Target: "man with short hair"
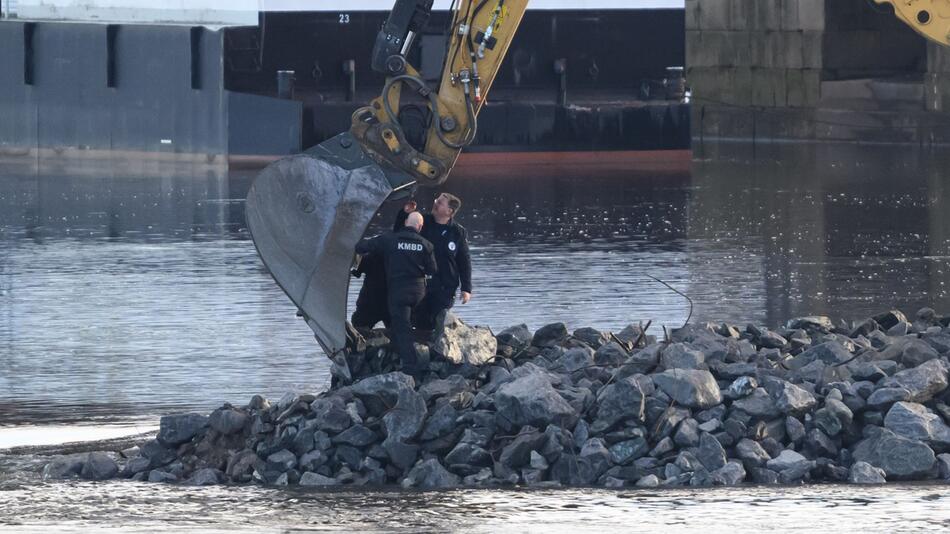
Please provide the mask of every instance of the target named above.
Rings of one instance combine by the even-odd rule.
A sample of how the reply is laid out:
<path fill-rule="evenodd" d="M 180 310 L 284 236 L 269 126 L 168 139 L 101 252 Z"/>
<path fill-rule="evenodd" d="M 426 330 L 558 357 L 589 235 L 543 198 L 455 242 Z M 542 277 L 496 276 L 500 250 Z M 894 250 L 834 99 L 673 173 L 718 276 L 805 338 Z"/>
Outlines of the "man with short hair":
<path fill-rule="evenodd" d="M 439 316 L 454 305 L 457 290 L 461 289 L 460 299 L 463 304 L 469 302 L 472 293 L 471 274 L 471 263 L 466 229 L 454 220 L 461 206 L 461 201 L 457 196 L 447 193 L 441 193 L 435 200 L 430 213 L 425 215 L 422 236 L 432 243 L 439 273 L 427 281 L 425 297 L 416 311 L 416 325 L 423 329 L 433 329 L 441 319 Z M 410 200 L 397 215 L 396 227 L 400 226 L 408 215 L 416 210 L 416 202 Z"/>
<path fill-rule="evenodd" d="M 433 245 L 420 235 L 424 222 L 423 216 L 417 212 L 407 213 L 403 226 L 397 230 L 372 238 L 361 240 L 356 246 L 356 253 L 361 254 L 372 254 L 382 259 L 386 277 L 388 310 L 390 318 L 391 337 L 402 362 L 402 370 L 409 374 L 415 374 L 419 372 L 413 340 L 411 320 L 412 311 L 422 300 L 425 293 L 425 276 L 437 274 L 437 267 L 433 252 Z"/>

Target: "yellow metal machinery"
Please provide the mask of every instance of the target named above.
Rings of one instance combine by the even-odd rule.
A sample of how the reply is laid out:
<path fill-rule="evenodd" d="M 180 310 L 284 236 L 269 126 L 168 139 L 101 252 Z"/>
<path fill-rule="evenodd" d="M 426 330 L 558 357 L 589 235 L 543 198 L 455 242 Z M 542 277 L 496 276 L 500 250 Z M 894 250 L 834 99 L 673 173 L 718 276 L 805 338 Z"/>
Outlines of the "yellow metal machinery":
<path fill-rule="evenodd" d="M 477 130 L 477 117 L 527 7 L 527 0 L 462 0 L 453 15 L 439 90 L 432 93 L 415 68 L 405 61 L 405 53 L 414 36 L 412 29 L 402 41 L 402 54 L 391 55 L 379 44 L 386 39 L 378 38 L 373 62 L 390 75 L 379 98 L 354 113 L 351 132 L 373 158 L 409 173 L 419 185 L 436 185 L 445 181 L 463 147 L 471 143 Z M 398 120 L 402 86 L 406 86 L 427 100 L 431 115 L 424 148 L 419 150 L 408 143 Z M 393 11 L 397 13 L 401 5 L 427 3 L 431 6 L 431 0 L 399 1 Z"/>
<path fill-rule="evenodd" d="M 919 33 L 927 38 L 945 46 L 950 45 L 950 0 L 874 0 L 879 4 L 892 4 L 896 16 Z"/>

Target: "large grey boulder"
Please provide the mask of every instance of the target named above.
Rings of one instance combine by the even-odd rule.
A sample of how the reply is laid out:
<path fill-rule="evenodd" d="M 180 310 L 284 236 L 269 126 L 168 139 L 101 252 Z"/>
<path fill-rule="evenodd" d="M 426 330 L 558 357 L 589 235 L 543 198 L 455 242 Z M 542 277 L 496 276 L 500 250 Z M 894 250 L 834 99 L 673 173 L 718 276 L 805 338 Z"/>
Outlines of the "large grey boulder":
<path fill-rule="evenodd" d="M 140 448 L 140 454 L 144 457 L 149 459 L 149 468 L 154 468 L 166 465 L 170 463 L 176 459 L 176 455 L 175 450 L 167 447 L 156 439 L 145 442 Z"/>
<path fill-rule="evenodd" d="M 400 372 L 390 373 L 372 376 L 363 379 L 350 387 L 351 392 L 362 401 L 368 412 L 372 415 L 380 416 L 396 405 L 401 391 L 415 389 L 415 380 L 410 376 Z"/>
<path fill-rule="evenodd" d="M 448 471 L 435 458 L 431 458 L 415 465 L 409 473 L 402 481 L 402 486 L 406 488 L 434 489 L 458 486 L 461 482 L 460 477 Z"/>
<path fill-rule="evenodd" d="M 565 324 L 560 322 L 546 325 L 537 330 L 531 340 L 531 344 L 536 347 L 543 348 L 556 346 L 566 340 L 569 334 Z"/>
<path fill-rule="evenodd" d="M 939 358 L 939 354 L 931 345 L 921 339 L 910 338 L 904 346 L 900 361 L 904 366 L 909 368 L 918 366 L 928 361 Z"/>
<path fill-rule="evenodd" d="M 807 316 L 790 319 L 786 324 L 786 327 L 791 330 L 801 329 L 808 331 L 814 331 L 823 333 L 827 333 L 834 329 L 834 325 L 831 319 L 826 316 Z"/>
<path fill-rule="evenodd" d="M 432 380 L 420 386 L 418 391 L 423 397 L 427 404 L 441 397 L 452 397 L 460 393 L 472 391 L 472 384 L 466 379 L 459 375 L 454 374 L 442 379 Z M 506 372 L 508 371 L 501 368 L 493 368 Z"/>
<path fill-rule="evenodd" d="M 624 363 L 627 359 L 629 355 L 626 349 L 615 342 L 609 340 L 597 346 L 594 356 L 594 363 L 601 365 L 618 366 Z"/>
<path fill-rule="evenodd" d="M 45 466 L 43 470 L 43 479 L 49 479 L 68 478 L 78 476 L 82 470 L 87 456 L 86 454 L 74 454 L 54 459 Z"/>
<path fill-rule="evenodd" d="M 431 347 L 432 350 L 454 364 L 465 364 L 479 366 L 485 364 L 496 355 L 498 343 L 490 329 L 483 327 L 472 327 L 467 325 L 452 312 L 446 312 L 444 321 L 441 326 L 435 333 L 435 340 Z"/>
<path fill-rule="evenodd" d="M 579 340 L 585 343 L 593 349 L 597 350 L 602 346 L 606 344 L 610 341 L 610 332 L 602 332 L 596 329 L 588 327 L 582 327 L 574 331 L 572 335 L 575 339 Z"/>
<path fill-rule="evenodd" d="M 791 416 L 786 416 L 785 423 L 786 436 L 789 441 L 796 444 L 802 441 L 807 433 L 804 425 L 798 418 Z"/>
<path fill-rule="evenodd" d="M 377 441 L 377 435 L 370 429 L 363 425 L 354 425 L 332 438 L 332 443 L 337 444 L 343 444 L 359 448 L 365 447 Z"/>
<path fill-rule="evenodd" d="M 758 419 L 767 420 L 777 417 L 783 413 L 778 407 L 774 400 L 764 388 L 755 388 L 750 395 L 739 399 L 733 402 L 732 407 L 740 410 Z"/>
<path fill-rule="evenodd" d="M 884 387 L 874 390 L 866 401 L 868 408 L 876 410 L 883 410 L 889 408 L 893 403 L 901 401 L 909 401 L 913 396 L 908 390 L 903 387 Z"/>
<path fill-rule="evenodd" d="M 851 467 L 849 473 L 849 482 L 856 484 L 886 484 L 885 471 L 866 462 L 862 461 L 857 461 Z"/>
<path fill-rule="evenodd" d="M 311 403 L 311 411 L 314 415 L 313 420 L 314 427 L 329 434 L 336 434 L 350 427 L 352 423 L 352 419 L 350 415 L 347 411 L 344 403 L 338 398 L 320 398 Z"/>
<path fill-rule="evenodd" d="M 650 449 L 648 442 L 642 437 L 616 443 L 610 446 L 609 449 L 613 463 L 619 465 L 625 465 L 630 463 L 645 455 Z"/>
<path fill-rule="evenodd" d="M 908 391 L 911 396 L 907 399 L 901 399 L 921 403 L 928 401 L 935 395 L 945 390 L 948 386 L 948 373 L 946 365 L 941 359 L 928 361 L 914 368 L 901 371 L 890 377 L 884 379 L 881 385 L 884 388 L 902 388 Z"/>
<path fill-rule="evenodd" d="M 522 467 L 528 464 L 530 460 L 530 453 L 534 450 L 541 448 L 546 440 L 545 434 L 535 431 L 528 431 L 523 429 L 521 433 L 509 444 L 503 448 L 498 461 L 505 466 L 514 469 Z"/>
<path fill-rule="evenodd" d="M 682 406 L 693 408 L 705 409 L 720 404 L 722 400 L 720 391 L 717 383 L 711 372 L 704 370 L 672 369 L 651 376 L 657 387 Z"/>
<path fill-rule="evenodd" d="M 704 367 L 705 360 L 705 356 L 703 352 L 693 349 L 684 343 L 673 343 L 664 349 L 661 356 L 660 363 L 664 369 L 699 369 Z"/>
<path fill-rule="evenodd" d="M 699 445 L 695 453 L 699 460 L 707 470 L 713 471 L 726 465 L 727 457 L 725 451 L 720 442 L 710 434 L 705 432 L 701 434 Z"/>
<path fill-rule="evenodd" d="M 112 457 L 103 452 L 92 452 L 87 455 L 80 474 L 82 478 L 89 480 L 106 480 L 115 477 L 118 473 L 118 466 Z"/>
<path fill-rule="evenodd" d="M 726 396 L 732 399 L 739 399 L 751 395 L 758 387 L 758 382 L 753 376 L 745 376 L 744 373 L 736 377 L 727 389 Z M 726 364 L 722 367 L 731 366 L 745 366 L 751 364 Z M 720 379 L 724 377 L 723 373 L 719 372 Z M 753 369 L 750 373 L 754 373 Z"/>
<path fill-rule="evenodd" d="M 734 486 L 742 482 L 746 476 L 746 472 L 741 462 L 731 461 L 722 467 L 710 473 L 712 484 L 718 486 Z"/>
<path fill-rule="evenodd" d="M 780 412 L 789 415 L 796 415 L 805 413 L 811 410 L 817 405 L 817 401 L 811 393 L 800 387 L 784 380 L 775 378 L 764 381 L 764 386 L 774 401 L 776 406 Z"/>
<path fill-rule="evenodd" d="M 769 470 L 780 472 L 797 467 L 803 462 L 808 462 L 807 458 L 792 450 L 785 449 L 776 457 L 766 462 L 766 465 Z"/>
<path fill-rule="evenodd" d="M 747 438 L 742 438 L 735 447 L 737 456 L 747 465 L 751 467 L 764 467 L 771 457 L 759 443 Z"/>
<path fill-rule="evenodd" d="M 165 416 L 160 419 L 160 429 L 157 437 L 158 441 L 167 446 L 176 446 L 191 440 L 196 435 L 208 426 L 208 417 L 195 413 Z"/>
<path fill-rule="evenodd" d="M 392 438 L 386 438 L 381 445 L 382 448 L 386 453 L 391 463 L 398 468 L 404 470 L 410 468 L 416 462 L 420 449 L 418 445 L 406 443 Z"/>
<path fill-rule="evenodd" d="M 459 443 L 445 456 L 444 460 L 447 465 L 451 466 L 460 464 L 483 467 L 492 465 L 493 461 L 490 453 L 481 447 L 468 443 Z"/>
<path fill-rule="evenodd" d="M 606 471 L 611 467 L 612 456 L 604 441 L 599 438 L 590 438 L 581 449 L 578 461 L 578 473 L 581 484 L 592 484 Z"/>
<path fill-rule="evenodd" d="M 541 373 L 535 372 L 502 385 L 494 395 L 494 403 L 499 416 L 503 417 L 514 425 L 519 426 L 529 425 L 542 428 L 552 423 L 562 427 L 572 428 L 577 421 L 578 415 L 568 402 L 554 389 L 546 376 Z"/>
<path fill-rule="evenodd" d="M 834 441 L 824 432 L 818 428 L 813 428 L 807 433 L 803 442 L 805 450 L 809 451 L 812 456 L 831 458 L 835 458 L 839 452 L 838 447 Z"/>
<path fill-rule="evenodd" d="M 387 438 L 403 442 L 407 441 L 415 437 L 422 429 L 427 413 L 426 403 L 417 392 L 410 390 L 402 390 L 399 395 L 395 406 L 382 417 Z"/>
<path fill-rule="evenodd" d="M 237 433 L 242 431 L 249 420 L 248 416 L 246 413 L 230 407 L 216 409 L 211 415 L 209 419 L 209 424 L 212 429 L 223 435 L 228 435 Z"/>
<path fill-rule="evenodd" d="M 597 399 L 598 408 L 597 415 L 592 427 L 595 432 L 603 432 L 611 428 L 616 424 L 626 419 L 644 420 L 644 405 L 645 397 L 639 383 L 635 377 L 629 377 L 617 381 L 603 388 L 598 392 Z"/>
<path fill-rule="evenodd" d="M 842 344 L 837 341 L 827 341 L 811 348 L 787 362 L 787 367 L 795 371 L 799 371 L 814 362 L 819 361 L 827 365 L 835 365 L 844 363 L 852 358 L 852 354 Z"/>
<path fill-rule="evenodd" d="M 513 354 L 528 346 L 532 339 L 532 335 L 525 323 L 507 328 L 497 335 L 496 339 L 499 345 L 509 347 Z"/>
<path fill-rule="evenodd" d="M 226 467 L 225 473 L 229 479 L 236 481 L 248 481 L 254 470 L 258 468 L 263 471 L 265 465 L 253 450 L 249 449 L 244 449 L 233 454 L 228 460 Z"/>
<path fill-rule="evenodd" d="M 853 419 L 853 413 L 842 401 L 832 398 L 827 398 L 825 402 L 825 406 L 815 412 L 815 424 L 829 436 L 835 436 L 850 425 Z"/>
<path fill-rule="evenodd" d="M 457 421 L 459 414 L 457 410 L 449 403 L 446 402 L 441 404 L 437 404 L 432 413 L 428 418 L 419 437 L 423 441 L 429 441 L 449 434 L 458 426 Z"/>
<path fill-rule="evenodd" d="M 622 377 L 649 373 L 655 370 L 659 362 L 662 345 L 654 344 L 639 350 L 634 350 L 626 359 L 621 367 L 617 372 Z M 603 350 L 610 346 L 612 350 L 625 352 L 627 351 L 618 344 L 612 341 L 600 349 Z"/>
<path fill-rule="evenodd" d="M 422 396 L 414 390 L 415 383 L 413 378 L 400 372 L 395 372 L 363 379 L 350 387 L 352 393 L 362 401 L 370 413 L 377 416 L 381 415 L 388 440 L 404 442 L 413 438 L 420 432 L 425 421 L 427 413 L 426 403 Z"/>
<path fill-rule="evenodd" d="M 293 453 L 285 449 L 283 449 L 272 454 L 267 457 L 267 466 L 273 470 L 281 472 L 285 472 L 297 466 L 297 458 Z"/>
<path fill-rule="evenodd" d="M 944 480 L 950 480 L 950 454 L 945 453 L 937 455 L 938 469 L 939 477 Z"/>
<path fill-rule="evenodd" d="M 680 423 L 673 436 L 674 442 L 681 447 L 690 447 L 698 445 L 700 435 L 699 424 L 695 419 L 687 418 Z"/>
<path fill-rule="evenodd" d="M 885 427 L 900 436 L 929 443 L 932 447 L 941 450 L 947 450 L 950 446 L 950 428 L 944 422 L 942 418 L 921 404 L 905 402 L 898 402 L 893 405 L 884 418 Z"/>
<path fill-rule="evenodd" d="M 859 443 L 852 450 L 853 458 L 857 461 L 863 461 L 883 469 L 888 477 L 903 479 L 917 479 L 931 475 L 936 463 L 935 453 L 925 443 L 900 436 L 887 429 L 881 429 Z"/>
<path fill-rule="evenodd" d="M 594 351 L 588 347 L 576 347 L 566 351 L 557 361 L 557 368 L 562 368 L 567 372 L 572 373 L 586 369 L 594 365 Z"/>

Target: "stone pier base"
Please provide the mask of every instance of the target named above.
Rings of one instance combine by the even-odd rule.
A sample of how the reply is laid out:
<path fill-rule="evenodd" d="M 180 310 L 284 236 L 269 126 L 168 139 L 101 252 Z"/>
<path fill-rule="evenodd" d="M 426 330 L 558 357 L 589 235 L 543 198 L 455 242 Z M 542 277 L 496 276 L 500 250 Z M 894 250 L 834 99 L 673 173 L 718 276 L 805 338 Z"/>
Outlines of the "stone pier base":
<path fill-rule="evenodd" d="M 688 82 L 693 93 L 692 136 L 695 142 L 719 139 L 767 141 L 795 140 L 946 144 L 950 130 L 950 50 L 928 41 L 895 18 L 888 6 L 877 6 L 861 0 L 782 0 L 759 2 L 752 0 L 686 0 Z"/>

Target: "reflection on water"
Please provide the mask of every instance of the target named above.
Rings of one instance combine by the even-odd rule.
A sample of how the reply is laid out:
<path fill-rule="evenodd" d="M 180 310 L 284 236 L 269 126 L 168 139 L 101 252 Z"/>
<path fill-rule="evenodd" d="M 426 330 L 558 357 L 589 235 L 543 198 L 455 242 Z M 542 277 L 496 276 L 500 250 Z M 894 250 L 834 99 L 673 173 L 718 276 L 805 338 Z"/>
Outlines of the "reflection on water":
<path fill-rule="evenodd" d="M 691 172 L 631 171 L 593 172 L 556 165 L 520 167 L 508 175 L 471 166 L 459 168 L 447 188 L 464 198 L 461 221 L 472 234 L 475 290 L 472 303 L 457 309 L 464 320 L 498 329 L 523 321 L 534 329 L 552 321 L 617 330 L 631 322 L 653 320 L 653 333 L 682 324 L 690 311 L 687 301 L 648 277 L 657 276 L 692 297 L 694 320 L 778 323 L 798 314 L 823 313 L 855 320 L 895 305 L 910 313 L 927 304 L 943 311 L 947 303 L 950 203 L 943 176 L 947 155 L 851 146 L 809 148 L 785 146 L 748 152 L 698 152 Z M 275 398 L 288 390 L 319 390 L 328 384 L 327 365 L 308 329 L 259 263 L 244 226 L 243 200 L 254 173 L 185 168 L 135 170 L 80 167 L 52 172 L 7 165 L 0 172 L 0 423 L 129 418 L 185 410 L 207 410 L 225 401 L 242 403 L 258 392 Z M 389 205 L 378 214 L 372 231 L 386 229 L 399 205 Z M 421 191 L 419 200 L 428 205 L 434 192 Z"/>
<path fill-rule="evenodd" d="M 595 489 L 575 490 L 518 491 L 508 489 L 429 492 L 329 492 L 248 487 L 213 487 L 199 488 L 128 482 L 93 483 L 73 481 L 0 487 L 0 509 L 15 510 L 17 514 L 0 516 L 0 532 L 84 532 L 91 528 L 113 532 L 152 532 L 173 527 L 176 531 L 276 533 L 326 531 L 393 532 L 601 532 L 622 530 L 642 532 L 813 532 L 817 533 L 946 531 L 950 524 L 950 499 L 941 486 L 895 486 L 879 487 L 827 486 L 776 488 L 742 488 L 691 490 L 637 490 L 621 492 Z"/>

